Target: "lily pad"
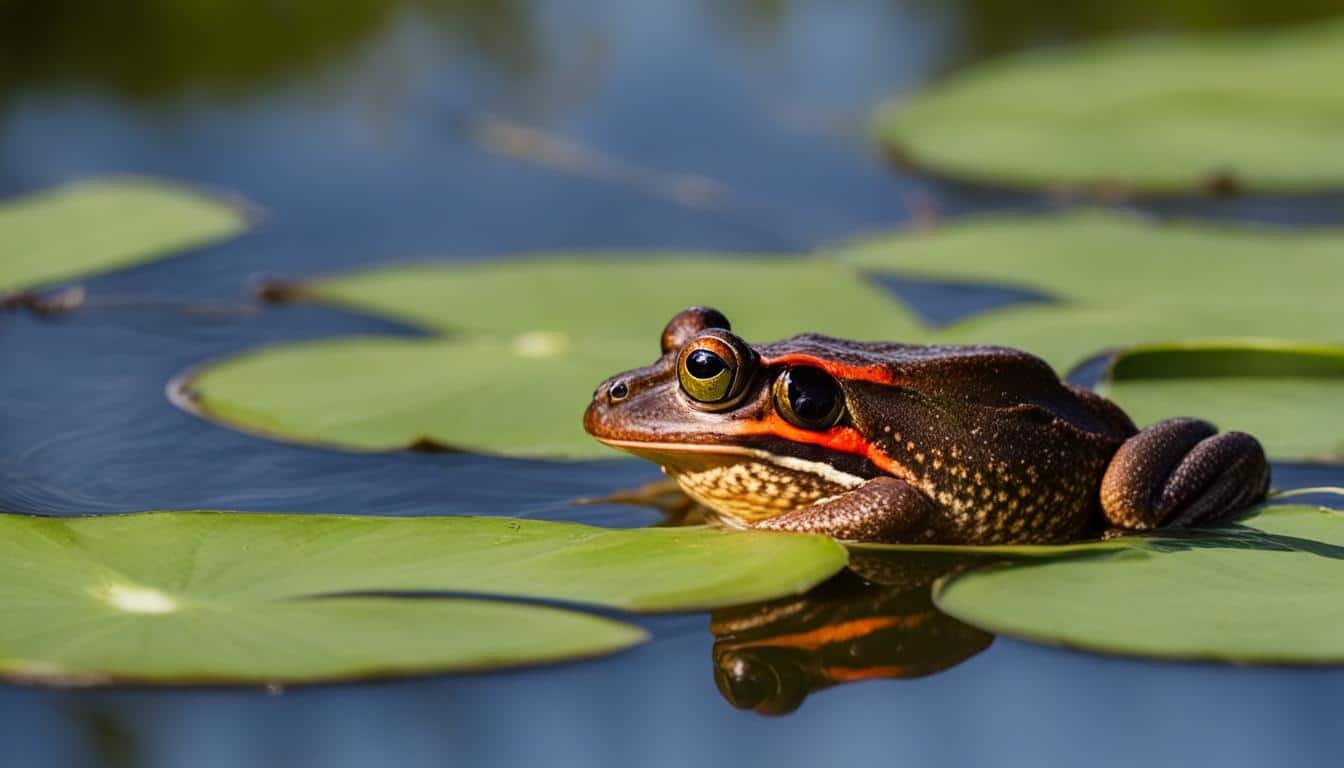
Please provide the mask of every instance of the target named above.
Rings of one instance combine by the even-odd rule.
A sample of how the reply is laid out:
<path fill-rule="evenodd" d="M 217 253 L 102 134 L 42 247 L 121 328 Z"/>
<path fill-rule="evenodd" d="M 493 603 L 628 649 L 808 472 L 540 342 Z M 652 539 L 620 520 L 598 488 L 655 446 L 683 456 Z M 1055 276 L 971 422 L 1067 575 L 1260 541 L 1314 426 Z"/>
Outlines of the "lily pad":
<path fill-rule="evenodd" d="M 1063 370 L 1108 349 L 1197 338 L 1277 337 L 1305 342 L 1332 342 L 1344 316 L 1333 276 L 1344 278 L 1344 235 L 1335 232 L 1287 233 L 1261 228 L 1161 225 L 1134 215 L 1088 211 L 1033 219 L 989 217 L 930 232 L 878 236 L 827 251 L 813 259 L 730 258 L 679 254 L 632 255 L 624 259 L 563 255 L 479 265 L 418 265 L 323 280 L 300 286 L 296 295 L 398 319 L 447 336 L 422 340 L 360 338 L 274 347 L 206 366 L 184 380 L 185 399 L 198 412 L 244 429 L 292 440 L 363 450 L 434 446 L 505 454 L 569 458 L 612 455 L 580 430 L 579 416 L 598 381 L 654 359 L 661 326 L 681 307 L 704 303 L 724 310 L 744 337 L 762 342 L 809 330 L 852 338 L 934 343 L 997 343 L 1028 349 Z M 909 279 L 1008 285 L 1031 302 L 982 312 L 941 328 L 925 327 L 884 285 Z M 1294 422 L 1256 422 L 1273 447 L 1302 437 Z"/>
<path fill-rule="evenodd" d="M 654 252 L 609 255 L 557 254 L 471 265 L 427 264 L 370 271 L 313 282 L 299 295 L 393 318 L 434 331 L 499 335 L 558 334 L 571 339 L 612 339 L 637 343 L 644 349 L 632 365 L 657 356 L 659 332 L 675 313 L 696 303 L 721 309 L 731 319 L 735 330 L 751 338 L 773 338 L 820 330 L 850 338 L 889 339 L 919 332 L 922 326 L 901 304 L 848 267 L 823 261 L 773 257 L 744 258 L 740 255 Z"/>
<path fill-rule="evenodd" d="M 573 349 L 566 339 L 539 334 L 510 340 L 472 339 L 467 340 L 364 338 L 312 342 L 266 348 L 206 368 L 188 382 L 197 412 L 235 427 L 263 435 L 352 450 L 455 449 L 492 453 L 579 457 L 611 455 L 609 451 L 585 435 L 579 422 L 583 407 L 605 370 L 614 372 L 630 366 L 649 345 L 606 341 Z"/>
<path fill-rule="evenodd" d="M 1344 417 L 1338 406 L 1344 402 L 1344 348 L 1263 342 L 1236 344 L 1192 344 L 1143 347 L 1127 350 L 1114 359 L 1097 389 L 1117 402 L 1139 423 L 1145 424 L 1176 416 L 1197 414 L 1224 429 L 1239 429 L 1259 436 L 1268 453 L 1280 459 L 1333 460 L 1344 458 Z"/>
<path fill-rule="evenodd" d="M 709 608 L 803 592 L 844 566 L 844 548 L 826 538 L 687 529 L 607 530 L 572 524 L 485 518 L 376 518 L 195 512 L 152 512 L 76 519 L 0 515 L 0 611 L 8 618 L 0 627 L 0 675 L 49 683 L 304 682 L 335 678 L 483 668 L 604 654 L 639 643 L 644 631 L 623 622 L 556 607 L 477 599 L 484 595 L 564 601 L 635 611 L 674 611 Z"/>
<path fill-rule="evenodd" d="M 1344 304 L 1338 301 L 1337 287 L 1344 278 L 1344 235 L 1337 231 L 1292 232 L 1261 227 L 1160 223 L 1132 214 L 1086 210 L 1045 217 L 981 217 L 932 231 L 869 237 L 830 251 L 836 258 L 875 275 L 997 283 L 1056 298 L 1056 304 L 1028 303 L 985 312 L 950 326 L 932 338 L 946 342 L 1007 344 L 1032 351 L 1063 370 L 1107 349 L 1194 339 L 1266 337 L 1333 343 L 1344 320 Z"/>
<path fill-rule="evenodd" d="M 940 82 L 908 100 L 879 109 L 875 121 L 876 137 L 902 158 L 950 177 L 1004 185 L 1114 187 L 1157 193 L 1236 190 L 1297 191 L 1344 185 L 1344 90 L 1318 73 L 1344 71 L 1344 21 L 1333 21 L 1271 33 L 1261 31 L 1209 37 L 1138 38 L 1070 49 L 1021 54 L 974 68 Z"/>
<path fill-rule="evenodd" d="M 207 366 L 184 382 L 196 411 L 247 430 L 308 442 L 368 451 L 434 445 L 467 450 L 553 457 L 612 456 L 612 452 L 583 433 L 579 419 L 596 385 L 606 377 L 657 358 L 659 331 L 678 310 L 697 303 L 718 306 L 751 338 L 773 338 L 815 329 L 860 338 L 907 338 L 920 332 L 918 322 L 897 302 L 849 268 L 825 262 L 790 259 L 731 259 L 668 254 L 626 260 L 560 256 L 483 265 L 422 265 L 320 281 L 303 288 L 300 295 L 398 319 L 450 335 L 446 339 L 418 340 L 361 338 L 275 347 Z"/>
<path fill-rule="evenodd" d="M 990 632 L 1090 650 L 1153 657 L 1263 663 L 1344 664 L 1344 517 L 1338 512 L 1305 507 L 1272 507 L 1234 527 L 1126 538 L 1123 550 L 1106 547 L 1087 554 L 1027 561 L 965 572 L 945 579 L 934 591 L 937 607 L 956 618 Z"/>
<path fill-rule="evenodd" d="M 248 228 L 248 218 L 240 207 L 171 184 L 140 178 L 120 178 L 74 183 L 34 195 L 0 202 L 0 293 L 36 288 L 88 274 L 129 266 L 236 235 Z"/>

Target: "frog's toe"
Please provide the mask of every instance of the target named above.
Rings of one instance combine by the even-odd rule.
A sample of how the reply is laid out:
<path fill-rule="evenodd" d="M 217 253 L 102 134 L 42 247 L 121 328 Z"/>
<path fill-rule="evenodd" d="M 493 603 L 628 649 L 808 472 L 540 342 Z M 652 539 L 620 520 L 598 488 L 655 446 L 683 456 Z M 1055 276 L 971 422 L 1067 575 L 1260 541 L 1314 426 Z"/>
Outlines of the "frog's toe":
<path fill-rule="evenodd" d="M 1141 531 L 1164 525 L 1182 526 L 1214 521 L 1236 515 L 1264 498 L 1269 482 L 1269 465 L 1262 447 L 1252 435 L 1236 431 L 1218 434 L 1216 428 L 1207 422 L 1191 419 L 1173 419 L 1150 426 L 1125 442 L 1113 458 L 1102 480 L 1101 502 L 1104 515 L 1113 526 Z"/>

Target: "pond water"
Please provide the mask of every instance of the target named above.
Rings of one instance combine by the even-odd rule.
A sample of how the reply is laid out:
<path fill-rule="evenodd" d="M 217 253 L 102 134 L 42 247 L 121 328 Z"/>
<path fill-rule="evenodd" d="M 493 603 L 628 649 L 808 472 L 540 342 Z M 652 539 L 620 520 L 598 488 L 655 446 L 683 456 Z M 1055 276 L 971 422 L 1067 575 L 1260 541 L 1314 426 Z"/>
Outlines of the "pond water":
<path fill-rule="evenodd" d="M 861 135 L 867 107 L 984 55 L 1108 32 L 1267 23 L 1344 11 L 1344 3 L 1275 2 L 1210 12 L 1204 3 L 1166 3 L 1038 4 L 1031 10 L 985 2 L 453 2 L 229 3 L 124 3 L 115 14 L 69 0 L 0 7 L 0 196 L 94 174 L 132 172 L 175 178 L 240 194 L 266 211 L 256 232 L 216 247 L 86 281 L 91 296 L 131 303 L 42 321 L 22 314 L 1 318 L 0 509 L 64 515 L 169 507 L 393 515 L 504 514 L 634 527 L 656 519 L 647 509 L 570 504 L 657 478 L 656 468 L 630 460 L 565 464 L 448 454 L 355 455 L 270 442 L 204 422 L 169 405 L 164 384 L 193 364 L 274 341 L 364 333 L 415 333 L 386 322 L 308 305 L 249 311 L 248 288 L 262 278 L 304 276 L 419 258 L 480 259 L 539 248 L 644 247 L 786 252 L 931 215 L 1051 208 L 1045 197 L 953 185 L 887 168 Z M 1107 658 L 989 638 L 946 625 L 962 653 L 917 661 L 940 675 L 832 686 L 781 718 L 735 709 L 715 686 L 715 658 L 733 650 L 731 638 L 716 648 L 706 615 L 647 618 L 654 642 L 609 659 L 522 671 L 288 690 L 56 691 L 0 686 L 0 733 L 13 764 L 138 766 L 440 764 L 757 764 L 897 761 L 1011 765 L 1181 763 L 1312 765 L 1344 752 L 1334 715 L 1344 669 L 1239 668 Z M 1295 199 L 1161 202 L 1154 211 L 1303 225 L 1340 224 L 1344 196 L 1322 195 Z M 589 148 L 595 160 L 573 167 L 492 149 L 479 130 L 488 118 L 516 121 Z M 1033 297 L 949 296 L 945 285 L 892 286 L 942 324 L 950 307 Z M 917 597 L 876 594 L 838 617 L 928 613 Z M 1344 484 L 1344 472 L 1328 466 L 1275 466 L 1278 486 Z M 834 679 L 867 677 L 886 660 L 826 658 Z M 674 184 L 688 174 L 717 194 L 680 200 Z"/>

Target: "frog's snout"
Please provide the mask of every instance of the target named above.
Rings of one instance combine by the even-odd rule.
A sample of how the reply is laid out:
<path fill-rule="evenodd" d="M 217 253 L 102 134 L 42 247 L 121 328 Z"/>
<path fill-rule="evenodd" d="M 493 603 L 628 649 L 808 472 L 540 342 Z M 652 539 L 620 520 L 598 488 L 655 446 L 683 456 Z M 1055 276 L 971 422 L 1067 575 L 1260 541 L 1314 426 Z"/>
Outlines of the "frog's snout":
<path fill-rule="evenodd" d="M 612 425 L 617 420 L 613 410 L 628 399 L 633 389 L 628 375 L 622 374 L 604 380 L 596 389 L 584 415 L 584 428 L 589 434 L 600 437 L 610 434 Z"/>

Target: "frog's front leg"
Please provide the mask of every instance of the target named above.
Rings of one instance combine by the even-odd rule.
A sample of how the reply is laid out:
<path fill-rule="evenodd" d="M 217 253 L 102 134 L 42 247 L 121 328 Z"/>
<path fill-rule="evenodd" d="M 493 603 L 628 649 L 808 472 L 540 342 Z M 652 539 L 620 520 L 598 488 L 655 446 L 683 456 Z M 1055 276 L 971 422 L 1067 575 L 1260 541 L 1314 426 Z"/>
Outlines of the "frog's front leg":
<path fill-rule="evenodd" d="M 1183 526 L 1231 517 L 1263 499 L 1269 484 L 1269 466 L 1261 444 L 1251 435 L 1236 431 L 1219 434 L 1211 423 L 1193 419 L 1172 419 L 1152 425 L 1127 440 L 1113 457 L 1101 483 L 1101 502 L 1104 515 L 1112 525 L 1133 530 L 1148 530 L 1164 525 Z"/>
<path fill-rule="evenodd" d="M 841 495 L 761 521 L 753 526 L 758 529 L 825 534 L 839 539 L 891 543 L 926 539 L 926 529 L 934 518 L 935 506 L 929 498 L 906 482 L 894 477 L 883 476 L 868 480 L 862 485 Z"/>

